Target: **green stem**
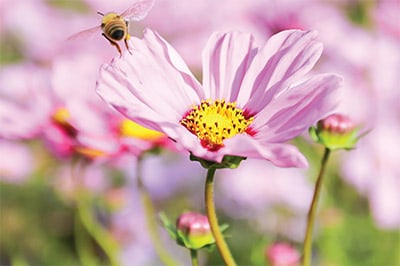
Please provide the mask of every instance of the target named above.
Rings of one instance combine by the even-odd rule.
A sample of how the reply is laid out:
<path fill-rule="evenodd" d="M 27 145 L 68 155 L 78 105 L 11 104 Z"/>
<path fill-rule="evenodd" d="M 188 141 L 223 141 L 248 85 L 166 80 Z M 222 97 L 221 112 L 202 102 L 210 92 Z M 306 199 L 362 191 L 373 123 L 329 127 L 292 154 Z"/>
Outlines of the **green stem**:
<path fill-rule="evenodd" d="M 198 258 L 198 251 L 194 249 L 190 249 L 191 260 L 192 266 L 197 266 L 199 265 Z"/>
<path fill-rule="evenodd" d="M 76 182 L 77 188 L 77 209 L 79 218 L 83 226 L 96 242 L 102 249 L 108 258 L 111 266 L 119 266 L 120 264 L 118 258 L 119 245 L 118 244 L 113 237 L 95 218 L 92 213 L 91 203 L 90 199 L 90 195 L 85 190 L 81 182 L 82 180 L 83 167 L 86 165 L 84 162 L 77 161 L 72 169 L 72 179 Z M 83 165 L 79 165 L 80 162 Z"/>
<path fill-rule="evenodd" d="M 150 236 L 152 242 L 155 250 L 163 264 L 169 266 L 174 266 L 180 264 L 174 260 L 165 249 L 163 245 L 162 246 L 162 241 L 158 233 L 158 229 L 156 220 L 155 209 L 149 194 L 144 185 L 142 180 L 141 173 L 141 168 L 142 156 L 139 156 L 137 164 L 137 183 L 140 195 L 144 209 L 147 226 Z"/>
<path fill-rule="evenodd" d="M 236 264 L 227 245 L 221 232 L 218 223 L 214 202 L 213 196 L 214 192 L 213 186 L 213 182 L 216 169 L 214 168 L 209 168 L 207 174 L 205 189 L 205 202 L 206 210 L 211 229 L 218 249 L 226 265 L 231 266 L 236 265 Z"/>
<path fill-rule="evenodd" d="M 80 215 L 77 213 L 75 216 L 75 220 L 74 229 L 76 249 L 81 265 L 99 265 L 99 261 L 97 261 L 93 251 L 91 248 L 92 247 L 89 236 L 81 222 Z"/>
<path fill-rule="evenodd" d="M 87 197 L 84 193 L 80 193 L 78 201 L 78 213 L 81 221 L 84 226 L 89 233 L 96 241 L 105 253 L 110 261 L 111 266 L 116 266 L 120 265 L 117 257 L 117 253 L 119 248 L 117 242 L 113 239 L 112 235 L 101 226 L 96 220 L 91 213 L 90 203 L 88 201 Z"/>
<path fill-rule="evenodd" d="M 321 191 L 322 183 L 325 170 L 330 153 L 330 149 L 325 148 L 324 154 L 321 162 L 321 166 L 316 183 L 314 193 L 311 204 L 308 214 L 308 219 L 306 232 L 304 240 L 304 244 L 303 249 L 304 247 L 303 260 L 303 266 L 310 266 L 312 254 L 312 236 L 314 225 L 317 208 L 319 196 Z"/>

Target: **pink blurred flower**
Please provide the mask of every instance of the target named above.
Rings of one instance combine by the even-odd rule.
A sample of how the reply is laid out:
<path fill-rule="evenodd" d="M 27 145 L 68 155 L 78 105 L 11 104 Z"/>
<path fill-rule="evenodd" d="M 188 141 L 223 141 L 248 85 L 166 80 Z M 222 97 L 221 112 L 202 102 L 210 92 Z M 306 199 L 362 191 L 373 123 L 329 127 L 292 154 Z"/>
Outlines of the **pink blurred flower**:
<path fill-rule="evenodd" d="M 50 94 L 50 87 L 49 72 L 47 69 L 28 63 L 24 63 L 17 65 L 10 65 L 1 67 L 0 72 L 0 136 L 9 139 L 28 139 L 37 137 L 40 133 L 44 124 L 46 124 L 48 115 L 52 107 L 52 100 Z"/>
<path fill-rule="evenodd" d="M 397 0 L 382 0 L 377 2 L 376 8 L 373 11 L 373 17 L 376 22 L 379 29 L 389 35 L 400 41 L 400 22 L 399 18 L 400 10 L 400 2 Z"/>
<path fill-rule="evenodd" d="M 363 139 L 361 139 L 357 149 L 343 157 L 343 173 L 344 179 L 354 186 L 362 194 L 368 197 L 372 214 L 379 227 L 390 229 L 396 229 L 400 224 L 400 205 L 397 203 L 400 202 L 400 169 L 398 166 L 398 158 L 400 158 L 400 152 L 398 148 L 400 144 L 399 138 L 400 128 L 398 121 L 398 117 L 392 114 L 386 114 L 376 125 L 376 127 Z"/>
<path fill-rule="evenodd" d="M 10 182 L 17 183 L 25 181 L 29 176 L 32 172 L 34 167 L 34 161 L 31 152 L 27 146 L 22 143 L 12 142 L 13 141 L 0 140 L 0 181 Z"/>
<path fill-rule="evenodd" d="M 248 19 L 243 15 L 250 5 L 252 6 L 261 0 L 250 0 L 246 1 L 236 0 L 222 0 L 218 1 L 208 0 L 192 0 L 184 4 L 179 0 L 157 0 L 152 10 L 143 22 L 147 27 L 155 29 L 162 36 L 178 51 L 188 65 L 194 68 L 195 73 L 201 70 L 201 59 L 196 51 L 200 51 L 206 43 L 209 36 L 215 31 L 225 31 L 234 29 L 240 31 L 251 31 L 251 25 Z M 210 10 L 212 10 L 213 16 L 209 16 Z M 169 23 L 164 23 L 166 18 Z"/>
<path fill-rule="evenodd" d="M 231 155 L 266 159 L 279 166 L 288 167 L 292 166 L 303 167 L 308 165 L 306 159 L 294 146 L 284 143 L 301 133 L 333 108 L 333 103 L 327 100 L 340 84 L 340 78 L 331 74 L 317 75 L 305 78 L 322 53 L 322 44 L 316 41 L 316 32 L 285 31 L 275 35 L 262 47 L 256 47 L 250 34 L 233 32 L 213 34 L 203 52 L 203 85 L 199 84 L 175 50 L 163 39 L 151 30 L 146 30 L 143 39 L 134 38 L 130 43 L 133 53 L 125 53 L 122 58 L 115 58 L 112 63 L 103 65 L 97 87 L 98 93 L 104 100 L 129 118 L 147 127 L 164 133 L 177 142 L 178 147 L 188 150 L 195 156 L 212 161 L 221 162 L 225 155 Z"/>
<path fill-rule="evenodd" d="M 337 29 L 330 31 L 332 35 L 326 41 L 329 47 L 330 53 L 323 67 L 331 69 L 335 67 L 335 71 L 343 74 L 345 80 L 341 97 L 341 101 L 336 110 L 347 114 L 358 124 L 362 124 L 367 129 L 371 129 L 370 133 L 361 140 L 354 151 L 343 154 L 341 167 L 343 178 L 355 187 L 360 193 L 368 198 L 372 214 L 378 226 L 385 228 L 394 228 L 400 224 L 399 209 L 397 205 L 393 203 L 398 201 L 397 196 L 400 192 L 399 180 L 400 174 L 395 160 L 398 156 L 396 150 L 391 147 L 397 146 L 398 125 L 400 110 L 398 103 L 400 99 L 400 94 L 398 88 L 398 69 L 400 69 L 400 53 L 396 39 L 379 32 L 371 32 L 365 29 L 357 28 L 345 23 L 336 23 L 332 21 L 331 26 Z M 351 39 L 351 43 L 337 44 L 337 39 Z M 357 99 L 357 105 L 354 104 L 354 99 Z"/>
<path fill-rule="evenodd" d="M 135 125 L 120 114 L 107 107 L 95 92 L 95 87 L 98 74 L 98 68 L 114 51 L 107 46 L 92 47 L 89 42 L 87 45 L 82 44 L 78 49 L 69 49 L 53 58 L 51 70 L 43 65 L 27 63 L 3 67 L 0 72 L 0 136 L 9 139 L 41 139 L 49 150 L 59 158 L 66 158 L 77 154 L 86 158 L 99 160 L 112 159 L 126 152 L 137 155 L 156 146 L 163 146 L 168 143 L 167 138 L 160 133 L 151 131 Z"/>
<path fill-rule="evenodd" d="M 266 256 L 270 266 L 296 266 L 300 265 L 300 253 L 292 246 L 288 244 L 284 243 L 276 243 L 266 249 Z"/>
<path fill-rule="evenodd" d="M 70 51 L 63 55 L 55 58 L 53 66 L 52 84 L 56 95 L 64 101 L 63 106 L 69 111 L 71 118 L 69 123 L 75 127 L 78 131 L 76 138 L 79 145 L 101 151 L 108 157 L 115 157 L 126 152 L 136 155 L 140 154 L 155 147 L 169 147 L 172 145 L 165 135 L 144 128 L 130 121 L 114 110 L 107 107 L 101 99 L 95 92 L 95 87 L 98 76 L 98 68 L 114 51 L 108 47 L 101 47 L 93 48 L 88 44 L 75 51 Z"/>
<path fill-rule="evenodd" d="M 12 46 L 28 58 L 33 58 L 38 61 L 43 61 L 50 60 L 53 56 L 59 52 L 69 34 L 76 32 L 83 23 L 89 23 L 94 21 L 77 13 L 74 14 L 71 10 L 59 8 L 49 5 L 48 1 L 38 0 L 20 0 L 16 1 L 8 0 L 2 0 L 0 11 L 0 34 L 7 40 L 12 42 Z"/>
<path fill-rule="evenodd" d="M 306 23 L 307 19 L 316 15 L 321 12 L 326 13 L 321 9 L 333 9 L 327 1 L 309 0 L 249 0 L 245 1 L 239 0 L 222 0 L 218 1 L 208 0 L 193 0 L 182 5 L 182 2 L 178 0 L 157 0 L 150 14 L 143 22 L 147 27 L 155 29 L 162 36 L 179 52 L 186 62 L 196 74 L 201 67 L 201 60 L 197 55 L 197 51 L 201 50 L 212 32 L 217 31 L 229 31 L 233 30 L 237 31 L 252 32 L 258 41 L 263 42 L 272 35 L 280 31 L 290 29 L 315 29 L 316 23 Z M 210 10 L 212 10 L 213 16 L 209 16 Z M 165 24 L 165 18 L 169 20 Z"/>
<path fill-rule="evenodd" d="M 223 169 L 217 172 L 220 188 L 218 195 L 221 207 L 227 214 L 235 218 L 242 219 L 251 219 L 259 231 L 273 235 L 277 235 L 284 236 L 292 240 L 301 242 L 304 237 L 304 231 L 308 209 L 312 198 L 313 187 L 307 177 L 305 169 L 291 168 L 279 168 L 267 163 L 262 160 L 248 159 L 241 163 L 241 167 L 234 169 Z"/>
<path fill-rule="evenodd" d="M 283 30 L 292 29 L 306 29 L 306 25 L 302 19 L 302 14 L 306 11 L 304 10 L 312 8 L 315 4 L 316 0 L 284 0 L 278 1 L 271 0 L 267 1 L 252 1 L 254 2 L 245 12 L 246 18 L 252 23 L 253 27 L 266 36 L 270 36 Z"/>

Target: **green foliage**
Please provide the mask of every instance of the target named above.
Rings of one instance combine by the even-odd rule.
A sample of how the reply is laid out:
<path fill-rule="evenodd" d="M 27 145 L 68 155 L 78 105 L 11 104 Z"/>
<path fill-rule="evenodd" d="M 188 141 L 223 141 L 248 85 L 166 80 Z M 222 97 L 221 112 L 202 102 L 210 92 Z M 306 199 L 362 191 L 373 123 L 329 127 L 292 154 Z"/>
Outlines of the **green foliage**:
<path fill-rule="evenodd" d="M 356 266 L 360 265 L 371 266 L 386 265 L 390 266 L 400 265 L 400 236 L 398 231 L 387 231 L 377 228 L 371 216 L 368 204 L 366 199 L 358 194 L 352 187 L 347 184 L 338 176 L 331 176 L 326 181 L 327 188 L 324 192 L 327 194 L 326 205 L 322 212 L 322 217 L 329 212 L 320 222 L 320 233 L 317 237 L 316 246 L 317 253 L 321 264 L 329 263 L 333 265 L 341 265 Z"/>
<path fill-rule="evenodd" d="M 73 240 L 73 214 L 72 210 L 61 202 L 50 188 L 42 184 L 37 184 L 31 183 L 23 185 L 16 185 L 0 183 L 0 193 L 1 197 L 0 204 L 1 213 L 0 226 L 1 237 L 0 240 L 0 246 L 1 258 L 0 265 L 8 265 L 12 260 L 21 263 L 24 261 L 29 265 L 79 265 L 74 249 Z"/>
<path fill-rule="evenodd" d="M 345 12 L 350 21 L 351 21 L 355 24 L 360 25 L 366 27 L 370 27 L 372 23 L 371 18 L 372 15 L 371 12 L 373 6 L 375 1 L 371 0 L 358 0 L 354 1 L 349 1 L 349 2 L 345 8 Z"/>
<path fill-rule="evenodd" d="M 50 179 L 40 172 L 23 184 L 12 184 L 0 183 L 0 265 L 58 265 L 62 266 L 75 265 L 91 261 L 104 265 L 107 260 L 87 230 L 76 219 L 77 207 L 62 201 L 50 184 Z M 329 163 L 320 202 L 314 243 L 315 265 L 360 266 L 395 266 L 399 261 L 400 240 L 398 231 L 386 231 L 378 228 L 371 217 L 368 200 L 346 183 L 338 173 L 338 158 L 341 152 L 334 152 Z M 219 217 L 220 222 L 230 224 L 229 231 L 224 234 L 238 265 L 265 265 L 264 250 L 276 240 L 293 242 L 281 236 L 261 231 L 254 223 L 251 216 L 247 219 L 235 219 L 225 215 L 220 210 Z M 157 205 L 157 210 L 163 210 L 172 216 L 178 216 L 184 209 L 196 209 L 195 203 L 191 202 L 188 195 L 184 193 L 177 193 L 172 197 L 164 200 Z M 206 265 L 223 265 L 217 249 L 200 254 Z M 320 146 L 315 146 L 304 153 L 315 155 L 309 157 L 311 166 L 316 167 L 320 159 L 314 154 L 320 154 Z M 127 185 L 117 173 L 110 172 L 112 184 L 118 187 Z M 302 151 L 307 143 L 299 138 L 296 142 Z M 176 241 L 165 241 L 165 245 L 174 245 Z M 294 245 L 301 251 L 301 242 Z M 96 208 L 105 208 L 102 204 L 100 206 L 97 201 Z M 314 177 L 315 173 L 311 170 L 310 177 Z M 171 228 L 171 222 L 168 231 L 175 232 Z M 271 218 L 266 214 L 266 221 Z"/>

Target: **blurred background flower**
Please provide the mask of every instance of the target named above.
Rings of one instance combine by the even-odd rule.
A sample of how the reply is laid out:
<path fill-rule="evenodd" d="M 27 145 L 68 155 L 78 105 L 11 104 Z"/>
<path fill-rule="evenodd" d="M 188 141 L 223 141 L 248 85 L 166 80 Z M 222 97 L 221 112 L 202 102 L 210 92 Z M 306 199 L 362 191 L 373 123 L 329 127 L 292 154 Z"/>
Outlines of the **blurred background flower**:
<path fill-rule="evenodd" d="M 110 260 L 92 229 L 97 228 L 115 252 L 116 259 L 123 265 L 157 265 L 161 263 L 149 239 L 144 212 L 139 199 L 136 175 L 138 157 L 150 150 L 141 162 L 143 182 L 153 200 L 156 211 L 164 211 L 169 217 L 176 218 L 186 210 L 202 212 L 204 170 L 174 149 L 174 145 L 162 136 L 138 128 L 110 109 L 94 92 L 100 65 L 111 61 L 118 52 L 100 34 L 73 42 L 66 41 L 69 35 L 100 24 L 101 18 L 96 12 L 123 11 L 132 4 L 128 1 L 76 0 L 0 0 L 0 265 L 110 265 Z M 197 78 L 201 80 L 199 52 L 213 32 L 232 30 L 251 32 L 260 45 L 273 34 L 286 29 L 318 30 L 324 50 L 315 72 L 335 72 L 344 78 L 343 89 L 336 95 L 340 102 L 335 111 L 349 116 L 354 123 L 372 131 L 357 143 L 355 151 L 335 151 L 328 167 L 317 222 L 314 253 L 316 265 L 397 265 L 399 260 L 400 192 L 399 150 L 400 120 L 398 77 L 400 70 L 400 2 L 396 0 L 251 0 L 195 1 L 156 0 L 154 7 L 143 21 L 132 23 L 131 34 L 140 36 L 145 26 L 154 29 L 176 48 Z M 306 155 L 310 165 L 308 170 L 283 169 L 255 160 L 244 161 L 238 169 L 220 171 L 216 180 L 216 200 L 221 222 L 228 223 L 229 244 L 238 263 L 242 265 L 266 265 L 265 250 L 275 243 L 284 242 L 299 248 L 304 232 L 306 215 L 322 150 L 319 146 L 312 144 L 308 136 L 302 136 L 292 142 Z M 184 265 L 188 263 L 187 253 L 168 238 L 166 232 L 161 232 L 162 241 L 173 256 Z M 209 253 L 200 251 L 200 262 L 205 265 L 222 264 L 216 250 Z"/>

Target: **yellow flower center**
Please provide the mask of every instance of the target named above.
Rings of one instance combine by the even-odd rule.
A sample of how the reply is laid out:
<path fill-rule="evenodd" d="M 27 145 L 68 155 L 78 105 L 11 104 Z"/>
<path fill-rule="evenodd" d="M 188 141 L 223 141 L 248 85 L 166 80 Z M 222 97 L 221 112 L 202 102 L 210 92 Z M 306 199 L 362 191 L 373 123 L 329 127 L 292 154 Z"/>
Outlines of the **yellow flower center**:
<path fill-rule="evenodd" d="M 60 107 L 53 113 L 52 118 L 53 122 L 59 127 L 71 138 L 76 138 L 78 133 L 78 130 L 70 123 L 71 115 L 67 108 L 61 107 Z M 83 155 L 88 158 L 93 159 L 107 155 L 106 154 L 106 152 L 92 148 L 83 146 L 74 145 L 73 150 L 79 154 Z"/>
<path fill-rule="evenodd" d="M 251 115 L 250 117 L 246 116 L 243 110 L 236 107 L 236 103 L 227 103 L 223 100 L 217 100 L 213 101 L 209 100 L 203 100 L 200 105 L 194 106 L 185 116 L 180 122 L 184 126 L 192 133 L 198 137 L 204 147 L 211 151 L 216 151 L 223 146 L 223 141 L 228 138 L 232 137 L 236 135 L 245 133 L 252 134 L 250 126 L 254 119 Z"/>
<path fill-rule="evenodd" d="M 164 136 L 163 134 L 157 131 L 146 128 L 130 120 L 126 119 L 124 120 L 123 120 L 120 126 L 120 132 L 121 136 L 138 138 L 143 140 L 154 141 L 159 139 Z"/>
<path fill-rule="evenodd" d="M 59 127 L 69 136 L 73 138 L 76 137 L 77 133 L 78 133 L 76 128 L 70 123 L 71 115 L 69 111 L 65 108 L 64 107 L 60 107 L 53 113 L 52 118 L 53 122 Z"/>
<path fill-rule="evenodd" d="M 105 156 L 108 154 L 104 151 L 99 150 L 92 148 L 80 146 L 78 146 L 74 148 L 76 152 L 85 156 L 88 158 L 93 159 Z"/>
<path fill-rule="evenodd" d="M 68 120 L 72 117 L 71 116 L 69 112 L 66 108 L 60 107 L 62 108 L 58 108 L 54 113 L 52 117 L 54 121 L 58 124 L 62 125 L 67 124 L 69 124 Z"/>

